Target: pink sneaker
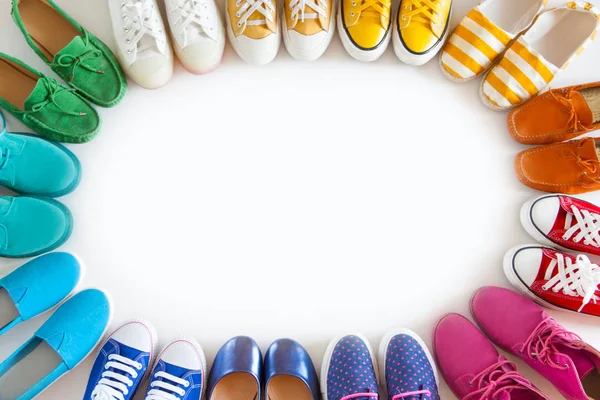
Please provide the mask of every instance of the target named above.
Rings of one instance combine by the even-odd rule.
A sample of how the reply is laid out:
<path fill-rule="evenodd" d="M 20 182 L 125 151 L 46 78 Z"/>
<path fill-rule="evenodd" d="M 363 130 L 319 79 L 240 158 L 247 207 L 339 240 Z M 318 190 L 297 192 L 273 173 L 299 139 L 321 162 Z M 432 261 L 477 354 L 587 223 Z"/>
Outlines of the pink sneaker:
<path fill-rule="evenodd" d="M 498 353 L 493 344 L 466 318 L 457 314 L 446 315 L 438 324 L 434 334 L 434 349 L 440 370 L 447 383 L 455 395 L 462 400 L 550 400 L 516 370 L 516 366 Z"/>
<path fill-rule="evenodd" d="M 577 336 L 560 325 L 539 306 L 529 299 L 513 291 L 497 287 L 484 287 L 474 294 L 471 305 L 472 314 L 483 331 L 492 341 L 523 360 L 531 367 L 552 383 L 568 400 L 600 400 L 600 353 Z"/>

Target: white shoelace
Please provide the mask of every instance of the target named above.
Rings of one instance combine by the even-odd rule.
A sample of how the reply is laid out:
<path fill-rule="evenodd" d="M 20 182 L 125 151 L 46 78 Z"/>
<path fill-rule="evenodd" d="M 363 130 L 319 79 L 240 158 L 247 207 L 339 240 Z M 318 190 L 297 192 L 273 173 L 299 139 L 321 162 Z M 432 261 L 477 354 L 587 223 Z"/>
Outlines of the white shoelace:
<path fill-rule="evenodd" d="M 594 294 L 600 284 L 600 267 L 592 263 L 586 255 L 578 255 L 574 264 L 570 258 L 565 259 L 563 255 L 556 253 L 556 259 L 552 260 L 546 271 L 545 278 L 548 282 L 541 288 L 544 290 L 551 290 L 556 293 L 562 290 L 564 294 L 575 297 L 583 297 L 582 305 L 578 311 L 579 313 L 591 300 L 595 304 L 600 298 Z M 556 276 L 552 277 L 556 267 L 559 267 Z"/>
<path fill-rule="evenodd" d="M 159 13 L 153 1 L 151 0 L 130 0 L 122 2 L 122 17 L 124 21 L 124 31 L 126 34 L 126 43 L 129 47 L 127 50 L 128 54 L 142 51 L 150 46 L 146 45 L 138 46 L 143 37 L 147 37 L 153 40 L 156 44 L 158 49 L 163 53 L 166 44 L 163 30 L 161 26 Z"/>
<path fill-rule="evenodd" d="M 565 221 L 565 229 L 567 229 L 563 236 L 564 241 L 572 238 L 573 242 L 578 243 L 583 239 L 585 244 L 598 248 L 600 247 L 600 215 L 588 212 L 587 210 L 579 210 L 576 206 L 572 205 L 571 207 L 572 213 L 567 213 Z M 571 226 L 574 217 L 575 223 Z"/>
<path fill-rule="evenodd" d="M 181 396 L 184 396 L 186 392 L 181 386 L 188 388 L 190 384 L 189 381 L 179 378 L 165 372 L 157 372 L 154 376 L 154 378 L 162 378 L 176 384 L 177 386 L 163 381 L 155 380 L 151 382 L 150 387 L 152 388 L 149 392 L 145 400 L 179 400 Z M 178 396 L 165 392 L 169 391 L 177 394 Z"/>
<path fill-rule="evenodd" d="M 195 30 L 202 33 L 216 41 L 214 22 L 211 17 L 209 8 L 206 0 L 170 0 L 170 14 L 177 17 L 172 24 L 173 28 L 173 34 L 183 39 L 184 43 L 184 48 L 188 43 L 187 32 L 191 30 Z"/>
<path fill-rule="evenodd" d="M 275 13 L 275 7 L 272 0 L 237 0 L 236 5 L 239 9 L 235 17 L 240 18 L 237 25 L 241 27 L 244 23 L 250 26 L 255 25 L 263 25 L 267 23 L 267 20 L 272 23 L 274 20 L 273 14 Z M 264 19 L 250 20 L 249 19 L 254 12 L 258 12 L 265 17 Z"/>
<path fill-rule="evenodd" d="M 140 363 L 119 355 L 114 354 L 108 356 L 108 362 L 104 365 L 105 372 L 102 373 L 102 377 L 94 389 L 91 396 L 92 400 L 124 400 L 124 396 L 127 395 L 134 382 L 125 374 L 129 375 L 135 379 L 138 377 L 138 371 L 141 371 L 143 367 Z M 126 374 L 118 373 L 119 370 Z M 113 369 L 117 371 L 107 371 Z"/>
<path fill-rule="evenodd" d="M 292 11 L 291 14 L 291 18 L 296 21 L 300 18 L 303 23 L 305 19 L 316 19 L 320 16 L 327 18 L 326 10 L 328 6 L 326 0 L 292 0 L 289 6 Z M 315 11 L 315 13 L 306 13 L 305 11 L 306 5 Z M 298 16 L 300 13 L 300 17 Z"/>

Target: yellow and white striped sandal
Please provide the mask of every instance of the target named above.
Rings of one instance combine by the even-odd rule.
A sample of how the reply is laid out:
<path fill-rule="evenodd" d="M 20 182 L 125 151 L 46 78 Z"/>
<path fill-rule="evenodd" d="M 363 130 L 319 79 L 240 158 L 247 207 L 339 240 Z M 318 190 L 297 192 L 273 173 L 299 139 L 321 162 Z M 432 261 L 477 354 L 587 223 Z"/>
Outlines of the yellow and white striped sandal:
<path fill-rule="evenodd" d="M 445 76 L 456 82 L 466 82 L 481 75 L 492 66 L 494 62 L 506 49 L 517 36 L 531 25 L 548 0 L 484 0 L 476 7 L 470 11 L 457 27 L 443 49 L 440 59 L 441 68 Z"/>
<path fill-rule="evenodd" d="M 562 6 L 551 9 L 539 15 L 529 30 L 512 44 L 499 61 L 488 73 L 481 84 L 480 95 L 485 105 L 496 110 L 506 110 L 521 104 L 545 89 L 559 72 L 567 67 L 575 56 L 579 55 L 595 38 L 600 28 L 600 10 L 587 2 L 573 1 Z"/>

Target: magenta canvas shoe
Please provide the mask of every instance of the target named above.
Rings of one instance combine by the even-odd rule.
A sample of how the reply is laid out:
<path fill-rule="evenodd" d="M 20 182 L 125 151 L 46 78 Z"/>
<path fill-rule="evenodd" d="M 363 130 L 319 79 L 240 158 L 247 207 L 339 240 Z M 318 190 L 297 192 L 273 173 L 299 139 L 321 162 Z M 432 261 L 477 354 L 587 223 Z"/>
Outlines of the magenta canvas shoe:
<path fill-rule="evenodd" d="M 538 305 L 526 297 L 507 289 L 496 287 L 484 287 L 474 294 L 471 304 L 471 308 L 473 316 L 483 331 L 492 341 L 523 360 L 531 367 L 547 379 L 569 400 L 600 400 L 600 353 L 576 335 L 568 331 L 560 325 Z"/>
<path fill-rule="evenodd" d="M 461 400 L 550 400 L 517 371 L 515 365 L 499 354 L 493 344 L 466 318 L 457 314 L 449 314 L 438 323 L 434 335 L 434 350 L 440 371 L 453 393 Z"/>

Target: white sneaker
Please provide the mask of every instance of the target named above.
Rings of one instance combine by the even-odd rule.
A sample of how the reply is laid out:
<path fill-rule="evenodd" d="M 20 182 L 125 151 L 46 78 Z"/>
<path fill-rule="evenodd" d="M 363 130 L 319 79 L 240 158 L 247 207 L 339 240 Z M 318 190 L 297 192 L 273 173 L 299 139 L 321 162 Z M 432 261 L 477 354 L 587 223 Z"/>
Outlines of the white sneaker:
<path fill-rule="evenodd" d="M 241 58 L 249 64 L 262 65 L 269 63 L 276 57 L 280 44 L 280 33 L 275 0 L 227 0 L 226 12 L 228 36 L 233 48 Z"/>
<path fill-rule="evenodd" d="M 225 32 L 218 8 L 214 0 L 165 0 L 167 12 L 175 53 L 184 67 L 189 71 L 196 74 L 200 74 L 209 72 L 216 68 L 220 63 L 223 55 L 225 43 Z"/>
<path fill-rule="evenodd" d="M 173 54 L 166 35 L 163 22 L 155 0 L 109 0 L 109 6 L 112 20 L 114 36 L 118 47 L 117 55 L 123 68 L 130 78 L 141 86 L 147 89 L 155 89 L 161 87 L 169 81 L 173 73 Z"/>

